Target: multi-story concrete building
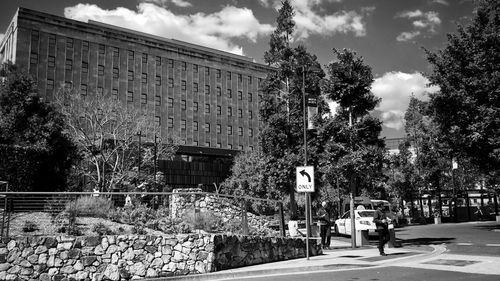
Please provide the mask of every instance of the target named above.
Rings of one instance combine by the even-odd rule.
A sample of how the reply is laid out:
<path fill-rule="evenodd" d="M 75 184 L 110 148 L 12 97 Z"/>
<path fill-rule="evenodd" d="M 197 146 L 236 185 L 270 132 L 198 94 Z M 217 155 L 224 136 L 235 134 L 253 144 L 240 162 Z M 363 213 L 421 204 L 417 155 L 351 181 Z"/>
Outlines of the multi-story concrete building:
<path fill-rule="evenodd" d="M 0 45 L 0 62 L 11 61 L 26 71 L 36 80 L 40 94 L 49 100 L 61 86 L 69 86 L 83 94 L 94 95 L 112 95 L 124 102 L 146 110 L 160 127 L 162 136 L 177 135 L 181 141 L 178 160 L 160 165 L 167 168 L 166 173 L 167 183 L 174 185 L 187 185 L 220 183 L 229 171 L 230 160 L 239 150 L 256 148 L 259 131 L 259 86 L 271 68 L 254 62 L 249 58 L 172 39 L 163 38 L 93 21 L 86 23 L 23 8 L 19 8 L 8 28 Z"/>

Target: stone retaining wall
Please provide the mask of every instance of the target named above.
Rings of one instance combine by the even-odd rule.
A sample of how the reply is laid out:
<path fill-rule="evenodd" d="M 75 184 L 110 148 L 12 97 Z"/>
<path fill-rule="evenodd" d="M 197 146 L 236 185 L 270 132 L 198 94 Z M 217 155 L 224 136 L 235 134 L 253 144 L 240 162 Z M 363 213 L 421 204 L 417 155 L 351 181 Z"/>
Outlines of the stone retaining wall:
<path fill-rule="evenodd" d="M 194 235 L 163 236 L 165 237 L 133 235 L 93 237 L 37 237 L 17 238 L 0 244 L 0 280 L 32 280 L 49 281 L 82 280 L 126 280 L 203 273 L 269 262 L 305 257 L 305 241 L 301 239 L 264 237 L 213 235 Z M 315 243 L 311 244 L 312 255 L 321 254 L 321 248 Z"/>

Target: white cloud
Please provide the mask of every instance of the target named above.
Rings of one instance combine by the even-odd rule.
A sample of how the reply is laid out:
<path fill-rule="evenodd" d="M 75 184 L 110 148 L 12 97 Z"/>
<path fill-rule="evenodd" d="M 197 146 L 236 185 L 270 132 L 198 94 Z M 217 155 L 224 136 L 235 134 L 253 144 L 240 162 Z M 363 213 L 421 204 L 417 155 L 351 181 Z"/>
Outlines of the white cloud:
<path fill-rule="evenodd" d="M 402 32 L 397 38 L 398 41 L 406 41 L 410 40 L 419 35 L 426 33 L 436 33 L 436 28 L 440 26 L 441 20 L 439 17 L 439 13 L 432 11 L 427 12 L 423 12 L 417 9 L 418 10 L 402 12 L 396 15 L 397 18 L 406 18 L 412 20 L 413 30 L 408 32 Z"/>
<path fill-rule="evenodd" d="M 65 8 L 64 13 L 66 17 L 81 21 L 93 20 L 156 35 L 167 38 L 172 38 L 242 55 L 243 53 L 242 47 L 234 44 L 231 40 L 235 38 L 245 38 L 254 42 L 261 36 L 270 33 L 274 28 L 268 24 L 261 24 L 250 9 L 227 6 L 218 12 L 209 14 L 201 13 L 186 15 L 177 15 L 166 8 L 150 3 L 139 3 L 136 11 L 121 7 L 109 11 L 92 4 L 79 4 L 75 6 Z"/>
<path fill-rule="evenodd" d="M 448 1 L 444 0 L 432 0 L 431 3 L 441 4 L 442 5 L 449 6 L 449 5 Z"/>
<path fill-rule="evenodd" d="M 380 105 L 376 109 L 382 112 L 381 117 L 385 126 L 395 129 L 399 129 L 403 127 L 403 122 L 404 114 L 408 106 L 411 95 L 412 95 L 419 99 L 427 99 L 427 93 L 434 93 L 440 89 L 436 86 L 428 86 L 429 80 L 420 73 L 389 72 L 380 77 L 375 79 L 371 89 L 375 96 L 382 98 Z"/>
<path fill-rule="evenodd" d="M 397 41 L 409 41 L 418 36 L 419 34 L 420 36 L 420 31 L 413 31 L 411 32 L 403 32 L 396 37 Z"/>
<path fill-rule="evenodd" d="M 151 3 L 156 4 L 156 5 L 164 7 L 167 7 L 170 2 L 176 6 L 185 8 L 186 7 L 190 7 L 193 5 L 189 2 L 184 0 L 143 0 L 140 2 Z"/>
<path fill-rule="evenodd" d="M 325 13 L 322 4 L 326 1 L 320 0 L 295 0 L 290 2 L 295 12 L 294 18 L 296 25 L 296 37 L 300 39 L 305 39 L 312 35 L 331 36 L 337 33 L 344 33 L 342 34 L 352 33 L 358 37 L 366 35 L 366 24 L 364 21 L 365 16 L 369 15 L 374 9 L 374 7 L 369 7 L 361 8 L 360 12 L 354 11 L 349 11 L 341 10 L 334 13 Z M 275 0 L 273 2 L 273 7 L 277 9 L 281 8 L 281 1 Z M 327 0 L 327 2 L 342 2 L 342 0 Z M 260 0 L 260 2 L 269 2 L 265 0 Z"/>

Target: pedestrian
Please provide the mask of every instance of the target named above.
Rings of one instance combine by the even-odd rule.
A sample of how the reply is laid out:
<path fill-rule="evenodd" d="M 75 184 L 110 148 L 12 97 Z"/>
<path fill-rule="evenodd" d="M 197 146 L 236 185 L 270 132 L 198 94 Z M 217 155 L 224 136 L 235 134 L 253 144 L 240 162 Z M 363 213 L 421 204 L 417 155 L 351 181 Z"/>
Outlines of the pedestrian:
<path fill-rule="evenodd" d="M 299 230 L 298 223 L 298 216 L 294 214 L 295 215 L 292 215 L 288 223 L 288 225 L 289 233 L 290 237 L 304 237 L 305 235 Z"/>
<path fill-rule="evenodd" d="M 327 210 L 327 202 L 323 201 L 319 209 L 317 214 L 319 219 L 318 221 L 318 225 L 320 230 L 321 244 L 323 249 L 329 249 L 330 244 L 329 233 L 328 229 L 331 227 L 330 224 L 330 216 Z"/>
<path fill-rule="evenodd" d="M 375 212 L 373 222 L 375 223 L 376 227 L 376 231 L 378 232 L 379 238 L 378 246 L 379 252 L 381 256 L 386 256 L 384 249 L 385 244 L 389 241 L 389 228 L 388 230 L 389 221 L 384 211 L 383 210 L 384 206 L 382 202 L 381 202 L 377 205 L 377 209 Z"/>

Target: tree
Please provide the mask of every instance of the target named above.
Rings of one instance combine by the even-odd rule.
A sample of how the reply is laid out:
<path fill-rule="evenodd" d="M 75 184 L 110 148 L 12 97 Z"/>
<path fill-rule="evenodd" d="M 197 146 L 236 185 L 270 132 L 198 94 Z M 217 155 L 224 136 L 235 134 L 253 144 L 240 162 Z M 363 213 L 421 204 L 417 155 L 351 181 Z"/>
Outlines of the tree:
<path fill-rule="evenodd" d="M 303 166 L 304 153 L 303 122 L 304 118 L 303 111 L 302 88 L 304 87 L 307 96 L 318 100 L 320 108 L 325 108 L 326 104 L 321 100 L 320 81 L 324 77 L 324 73 L 315 55 L 310 54 L 304 46 L 291 47 L 295 25 L 293 18 L 294 12 L 288 0 L 283 2 L 277 18 L 277 27 L 271 36 L 269 49 L 264 56 L 264 60 L 270 65 L 276 67 L 274 71 L 269 74 L 262 86 L 262 101 L 260 105 L 260 115 L 262 122 L 259 144 L 263 154 L 267 159 L 268 169 L 264 170 L 273 190 L 279 191 L 283 196 L 290 196 L 290 209 L 292 213 L 296 213 L 294 184 L 295 176 L 295 166 Z M 315 136 L 309 133 L 308 140 Z"/>
<path fill-rule="evenodd" d="M 75 145 L 64 130 L 65 126 L 64 116 L 48 103 L 44 101 L 37 92 L 35 82 L 28 76 L 19 70 L 15 65 L 8 64 L 4 66 L 6 76 L 4 82 L 0 86 L 0 142 L 6 150 L 6 155 L 0 158 L 10 161 L 1 164 L 4 171 L 13 170 L 9 167 L 17 167 L 13 173 L 3 173 L 13 189 L 19 191 L 27 191 L 31 190 L 42 191 L 52 191 L 65 190 L 69 172 L 73 164 L 78 158 Z"/>
<path fill-rule="evenodd" d="M 495 0 L 479 0 L 475 16 L 467 27 L 458 26 L 457 33 L 448 35 L 448 42 L 445 48 L 435 53 L 426 50 L 428 60 L 432 67 L 432 72 L 427 76 L 432 84 L 441 87 L 438 92 L 431 95 L 430 106 L 434 117 L 445 138 L 444 139 L 457 155 L 463 154 L 470 158 L 484 173 L 492 175 L 498 172 L 500 165 L 500 77 L 499 73 L 500 57 L 500 2 Z"/>
<path fill-rule="evenodd" d="M 116 186 L 126 183 L 144 181 L 144 176 L 151 172 L 140 174 L 140 169 L 154 164 L 155 157 L 170 158 L 174 155 L 177 148 L 175 137 L 163 139 L 158 145 L 157 141 L 161 132 L 158 124 L 145 112 L 131 105 L 125 104 L 116 98 L 106 95 L 84 95 L 75 90 L 62 88 L 56 95 L 56 102 L 65 116 L 69 133 L 77 144 L 84 159 L 82 171 L 100 191 L 111 191 Z M 156 154 L 151 152 L 157 148 Z"/>
<path fill-rule="evenodd" d="M 323 90 L 329 99 L 338 103 L 340 108 L 334 117 L 322 122 L 320 130 L 330 131 L 322 134 L 328 137 L 317 145 L 325 147 L 321 161 L 321 169 L 324 173 L 324 178 L 332 186 L 344 186 L 342 194 L 352 191 L 355 195 L 360 193 L 382 197 L 386 194 L 382 187 L 383 141 L 378 138 L 381 131 L 381 122 L 368 114 L 380 101 L 371 93 L 370 89 L 373 78 L 370 67 L 364 63 L 362 58 L 357 56 L 354 51 L 348 50 L 339 51 L 335 49 L 333 51 L 337 60 L 327 65 L 328 78 L 323 83 Z"/>

